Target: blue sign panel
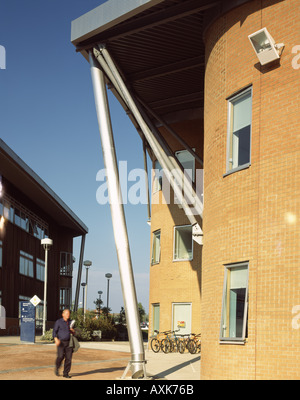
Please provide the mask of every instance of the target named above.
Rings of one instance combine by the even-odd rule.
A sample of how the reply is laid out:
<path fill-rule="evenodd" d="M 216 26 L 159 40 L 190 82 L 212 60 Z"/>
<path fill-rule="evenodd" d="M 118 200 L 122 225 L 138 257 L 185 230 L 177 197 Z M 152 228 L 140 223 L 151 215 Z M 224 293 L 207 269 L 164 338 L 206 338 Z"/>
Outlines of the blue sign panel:
<path fill-rule="evenodd" d="M 34 305 L 30 302 L 25 301 L 21 302 L 21 328 L 20 333 L 21 331 L 20 340 L 22 341 L 35 343 L 35 314 L 36 310 Z"/>

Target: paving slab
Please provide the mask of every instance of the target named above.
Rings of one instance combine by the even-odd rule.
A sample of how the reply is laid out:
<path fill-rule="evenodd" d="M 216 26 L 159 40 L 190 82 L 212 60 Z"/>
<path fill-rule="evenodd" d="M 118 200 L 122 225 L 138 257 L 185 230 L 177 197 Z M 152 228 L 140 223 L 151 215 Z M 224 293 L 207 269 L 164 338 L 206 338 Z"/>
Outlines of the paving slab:
<path fill-rule="evenodd" d="M 62 377 L 56 377 L 54 374 L 54 364 L 56 356 L 56 348 L 54 344 L 46 344 L 41 342 L 37 338 L 36 343 L 32 344 L 21 342 L 19 337 L 6 337 L 0 337 L 0 380 L 66 380 Z M 130 360 L 130 346 L 128 342 L 80 342 L 81 347 L 78 352 L 74 353 L 72 363 L 72 368 L 70 373 L 72 380 L 120 380 Z M 175 353 L 165 354 L 161 352 L 155 353 L 148 349 L 147 343 L 145 343 L 145 353 L 147 378 L 152 380 L 195 381 L 200 380 L 200 354 L 192 355 L 188 353 L 183 354 Z M 130 371 L 125 378 L 125 380 L 132 380 Z"/>

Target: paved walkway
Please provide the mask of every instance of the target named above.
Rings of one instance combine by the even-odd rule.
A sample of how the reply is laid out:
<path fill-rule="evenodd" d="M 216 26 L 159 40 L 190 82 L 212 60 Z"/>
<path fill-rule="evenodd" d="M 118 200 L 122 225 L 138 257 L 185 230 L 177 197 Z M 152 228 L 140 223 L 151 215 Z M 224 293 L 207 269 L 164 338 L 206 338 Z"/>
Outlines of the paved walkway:
<path fill-rule="evenodd" d="M 56 355 L 56 349 L 54 344 L 46 344 L 39 342 L 38 337 L 35 344 L 28 344 L 21 342 L 19 337 L 11 337 L 5 336 L 0 338 L 0 380 L 62 380 L 63 378 L 54 376 L 54 362 Z M 72 369 L 70 374 L 74 380 L 120 380 L 127 366 L 130 359 L 130 348 L 128 342 L 81 342 L 81 347 L 77 353 L 73 355 Z M 147 349 L 147 345 L 145 342 L 145 357 L 147 361 L 146 368 L 148 379 L 155 380 L 174 380 L 178 381 L 191 380 L 196 381 L 200 379 L 200 354 L 192 355 L 188 353 L 182 354 L 177 353 L 165 354 L 161 352 L 155 353 Z M 131 381 L 131 373 L 129 372 L 125 379 Z"/>

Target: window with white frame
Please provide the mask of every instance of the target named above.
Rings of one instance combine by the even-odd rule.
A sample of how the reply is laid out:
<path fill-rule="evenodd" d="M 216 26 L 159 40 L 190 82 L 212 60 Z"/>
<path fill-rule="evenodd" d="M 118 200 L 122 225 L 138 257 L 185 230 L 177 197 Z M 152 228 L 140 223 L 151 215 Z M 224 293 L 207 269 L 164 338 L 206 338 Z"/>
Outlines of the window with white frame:
<path fill-rule="evenodd" d="M 33 256 L 23 251 L 20 251 L 19 268 L 19 270 L 20 274 L 31 277 L 34 277 L 34 269 Z"/>
<path fill-rule="evenodd" d="M 160 257 L 161 247 L 160 243 L 161 237 L 161 231 L 159 230 L 154 232 L 153 233 L 152 253 L 152 261 L 151 263 L 152 265 L 157 264 L 160 262 Z"/>
<path fill-rule="evenodd" d="M 187 150 L 183 150 L 181 151 L 177 151 L 175 154 L 178 160 L 182 166 L 184 170 L 185 175 L 192 181 L 194 182 L 195 180 L 195 159 L 192 154 L 188 151 Z"/>
<path fill-rule="evenodd" d="M 249 166 L 251 157 L 251 132 L 252 110 L 252 87 L 250 87 L 228 99 L 228 126 L 227 159 L 227 172 L 239 169 L 243 167 Z"/>
<path fill-rule="evenodd" d="M 220 341 L 244 341 L 247 336 L 247 322 L 248 300 L 248 263 L 240 263 L 242 264 L 237 264 L 225 266 L 225 270 L 223 294 L 222 311 L 220 333 Z"/>
<path fill-rule="evenodd" d="M 162 181 L 163 171 L 161 166 L 159 162 L 156 160 L 154 164 L 154 171 L 153 184 L 153 188 L 152 192 L 154 193 L 158 191 L 162 190 Z"/>
<path fill-rule="evenodd" d="M 184 226 L 176 226 L 174 229 L 174 249 L 173 260 L 175 261 L 192 260 L 193 258 L 193 246 L 192 231 L 192 227 L 191 225 L 188 225 Z"/>

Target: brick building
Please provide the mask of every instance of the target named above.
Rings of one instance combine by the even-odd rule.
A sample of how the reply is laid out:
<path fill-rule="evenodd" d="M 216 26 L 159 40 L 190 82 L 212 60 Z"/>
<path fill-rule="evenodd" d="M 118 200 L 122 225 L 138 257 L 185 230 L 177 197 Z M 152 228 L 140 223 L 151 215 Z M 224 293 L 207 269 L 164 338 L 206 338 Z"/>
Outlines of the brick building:
<path fill-rule="evenodd" d="M 179 328 L 202 333 L 201 379 L 299 379 L 300 333 L 299 319 L 300 251 L 299 207 L 300 177 L 300 139 L 299 86 L 300 4 L 299 0 L 229 0 L 223 1 L 195 0 L 155 0 L 133 1 L 122 8 L 111 0 L 73 22 L 72 41 L 86 59 L 91 51 L 97 59 L 100 47 L 106 46 L 163 151 L 158 150 L 141 132 L 140 127 L 110 74 L 105 70 L 107 81 L 136 126 L 153 163 L 153 168 L 158 170 L 176 162 L 192 170 L 192 176 L 204 164 L 204 210 L 196 216 L 194 225 L 186 208 L 172 203 L 164 204 L 160 177 L 154 174 L 152 191 L 150 283 L 150 332 Z M 203 246 L 197 242 L 193 229 L 197 222 L 203 230 Z M 274 55 L 274 61 L 265 64 L 259 60 Z"/>
<path fill-rule="evenodd" d="M 73 250 L 73 238 L 79 236 L 85 236 L 89 230 L 83 223 L 57 195 L 47 186 L 45 182 L 0 139 L 0 305 L 5 308 L 6 324 L 5 329 L 0 329 L 0 334 L 18 335 L 19 331 L 20 306 L 22 301 L 29 301 L 35 294 L 42 300 L 36 309 L 36 320 L 37 334 L 41 332 L 43 316 L 43 304 L 45 273 L 45 253 L 40 240 L 48 237 L 53 240 L 53 245 L 49 251 L 48 268 L 47 313 L 47 327 L 50 328 L 54 322 L 60 315 L 63 308 L 71 308 L 72 302 Z"/>
<path fill-rule="evenodd" d="M 205 33 L 206 57 L 204 128 L 205 185 L 204 234 L 202 284 L 202 326 L 203 340 L 202 363 L 202 377 L 212 378 L 216 377 L 250 379 L 299 379 L 300 373 L 298 362 L 299 357 L 300 331 L 293 328 L 293 307 L 299 304 L 299 267 L 300 245 L 299 212 L 300 176 L 299 172 L 300 154 L 300 113 L 299 70 L 293 68 L 293 47 L 300 43 L 300 1 L 287 0 L 283 1 L 251 1 L 215 19 Z M 224 270 L 234 272 L 235 264 L 240 262 L 240 274 L 244 273 L 242 286 L 248 290 L 248 314 L 242 315 L 247 329 L 241 342 L 218 340 L 228 334 L 221 331 L 226 320 L 221 321 L 224 278 Z M 240 168 L 233 168 L 228 162 L 228 124 L 230 107 L 238 98 L 248 106 L 245 112 L 249 112 L 250 138 L 249 157 Z M 262 66 L 249 45 L 248 36 L 264 27 L 271 33 L 275 41 L 284 43 L 285 47 L 279 61 Z"/>

